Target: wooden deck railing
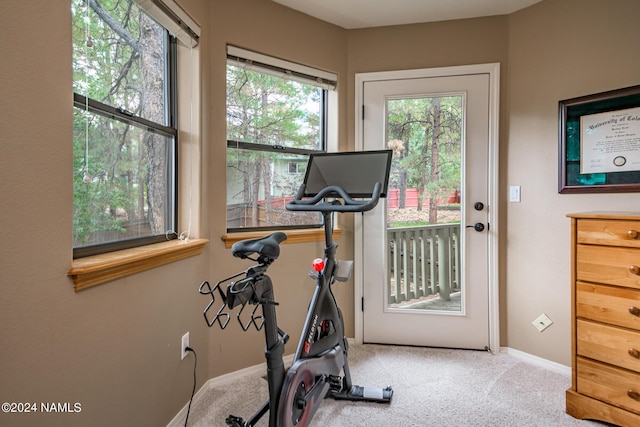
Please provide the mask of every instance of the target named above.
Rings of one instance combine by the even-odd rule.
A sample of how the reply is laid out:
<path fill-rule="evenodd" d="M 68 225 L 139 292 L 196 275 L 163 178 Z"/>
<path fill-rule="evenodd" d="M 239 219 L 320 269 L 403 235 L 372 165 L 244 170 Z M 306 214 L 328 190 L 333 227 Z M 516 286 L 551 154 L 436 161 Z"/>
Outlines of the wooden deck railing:
<path fill-rule="evenodd" d="M 388 273 L 389 281 L 387 301 L 392 304 L 437 294 L 442 300 L 449 301 L 451 293 L 460 291 L 460 224 L 444 224 L 440 225 L 419 226 L 396 228 L 388 228 Z"/>

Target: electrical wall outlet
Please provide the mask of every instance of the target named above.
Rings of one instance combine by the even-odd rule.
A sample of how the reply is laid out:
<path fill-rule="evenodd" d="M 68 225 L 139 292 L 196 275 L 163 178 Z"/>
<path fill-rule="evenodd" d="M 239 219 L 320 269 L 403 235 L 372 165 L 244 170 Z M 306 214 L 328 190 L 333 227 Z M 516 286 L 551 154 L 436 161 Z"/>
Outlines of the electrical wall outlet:
<path fill-rule="evenodd" d="M 547 315 L 543 313 L 537 318 L 532 322 L 533 326 L 540 332 L 544 331 L 548 327 L 553 324 L 553 322 Z"/>
<path fill-rule="evenodd" d="M 181 360 L 182 360 L 187 356 L 188 352 L 187 350 L 186 352 L 186 348 L 189 347 L 189 332 L 187 332 L 182 336 L 181 341 Z"/>

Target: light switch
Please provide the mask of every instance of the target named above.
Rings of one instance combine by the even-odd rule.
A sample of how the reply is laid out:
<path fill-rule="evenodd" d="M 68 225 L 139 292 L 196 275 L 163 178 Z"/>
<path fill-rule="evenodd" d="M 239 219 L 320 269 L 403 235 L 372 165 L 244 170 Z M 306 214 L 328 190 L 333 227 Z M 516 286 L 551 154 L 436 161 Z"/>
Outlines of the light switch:
<path fill-rule="evenodd" d="M 521 187 L 519 186 L 510 186 L 509 201 L 511 202 L 515 202 L 519 203 L 521 200 Z"/>

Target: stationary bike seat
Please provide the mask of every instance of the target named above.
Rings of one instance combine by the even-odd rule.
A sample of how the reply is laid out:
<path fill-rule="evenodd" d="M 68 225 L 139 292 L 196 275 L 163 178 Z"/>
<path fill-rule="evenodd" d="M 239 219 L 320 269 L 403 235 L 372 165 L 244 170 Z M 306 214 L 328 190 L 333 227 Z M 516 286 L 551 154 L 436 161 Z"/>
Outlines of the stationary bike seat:
<path fill-rule="evenodd" d="M 254 254 L 257 254 L 261 257 L 267 257 L 274 260 L 278 258 L 280 252 L 280 248 L 279 244 L 288 238 L 284 232 L 276 232 L 261 238 L 239 241 L 233 244 L 231 250 L 233 256 L 244 259 Z"/>

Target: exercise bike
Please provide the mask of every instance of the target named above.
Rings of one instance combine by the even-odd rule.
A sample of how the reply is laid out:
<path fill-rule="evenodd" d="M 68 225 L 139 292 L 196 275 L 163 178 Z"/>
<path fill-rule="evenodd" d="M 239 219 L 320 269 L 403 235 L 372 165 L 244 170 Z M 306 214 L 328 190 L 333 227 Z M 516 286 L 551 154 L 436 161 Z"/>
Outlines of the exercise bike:
<path fill-rule="evenodd" d="M 212 288 L 206 280 L 200 285 L 199 293 L 210 296 L 211 300 L 203 312 L 209 328 L 216 323 L 223 329 L 228 325 L 231 316 L 228 310 L 241 306 L 237 317 L 244 332 L 253 326 L 258 330 L 264 329 L 266 345 L 265 352 L 269 400 L 248 420 L 231 415 L 226 420 L 227 425 L 233 427 L 252 427 L 269 411 L 269 427 L 308 426 L 323 399 L 329 397 L 339 400 L 364 401 L 389 403 L 393 395 L 393 388 L 363 387 L 353 385 L 347 358 L 348 346 L 342 315 L 331 289 L 335 281 L 347 281 L 351 273 L 353 261 L 338 261 L 335 257 L 338 245 L 333 242 L 333 213 L 369 211 L 376 206 L 381 195 L 385 196 L 391 157 L 391 150 L 371 152 L 322 154 L 311 155 L 304 181 L 293 200 L 287 204 L 287 210 L 320 212 L 323 216 L 325 241 L 324 258 L 314 260 L 310 274 L 315 279 L 316 284 L 291 367 L 286 371 L 283 360 L 284 348 L 289 337 L 277 324 L 273 284 L 266 272 L 270 265 L 279 258 L 281 244 L 287 237 L 283 232 L 275 232 L 265 237 L 236 242 L 231 249 L 233 256 L 257 262 L 252 267 L 218 282 Z M 353 186 L 354 179 L 326 179 L 338 172 L 353 171 L 356 164 L 360 164 L 362 174 L 378 173 L 383 165 L 382 178 L 374 183 L 370 191 L 355 190 L 356 197 L 369 196 L 367 200 L 355 200 L 341 185 L 325 185 L 333 183 Z M 217 296 L 221 297 L 222 305 L 213 316 L 209 315 Z M 256 305 L 249 315 L 243 314 L 246 305 Z M 361 176 L 355 187 L 365 184 Z M 262 315 L 257 314 L 258 307 L 262 307 Z"/>

